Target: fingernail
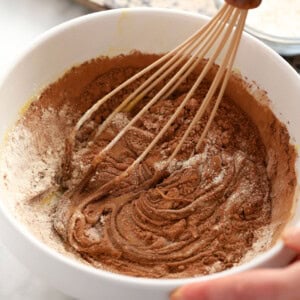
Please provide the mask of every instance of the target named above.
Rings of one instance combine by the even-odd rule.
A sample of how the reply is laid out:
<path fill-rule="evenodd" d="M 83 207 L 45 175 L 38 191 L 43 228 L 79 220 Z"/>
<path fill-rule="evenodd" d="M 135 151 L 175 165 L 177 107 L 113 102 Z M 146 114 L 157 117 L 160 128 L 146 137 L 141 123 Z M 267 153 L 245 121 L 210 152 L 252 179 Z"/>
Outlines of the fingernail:
<path fill-rule="evenodd" d="M 182 289 L 178 289 L 176 290 L 171 295 L 170 300 L 185 300 L 183 297 L 181 290 Z"/>
<path fill-rule="evenodd" d="M 299 239 L 300 237 L 300 227 L 293 227 L 285 229 L 282 236 L 283 238 L 283 240 L 288 241 L 293 241 L 295 239 Z"/>

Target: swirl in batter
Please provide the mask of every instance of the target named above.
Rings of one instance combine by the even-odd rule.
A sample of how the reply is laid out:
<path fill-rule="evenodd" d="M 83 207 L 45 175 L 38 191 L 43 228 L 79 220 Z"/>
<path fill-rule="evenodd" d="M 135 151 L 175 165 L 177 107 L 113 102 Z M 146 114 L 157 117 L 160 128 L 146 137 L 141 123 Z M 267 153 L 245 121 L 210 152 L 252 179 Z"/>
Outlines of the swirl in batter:
<path fill-rule="evenodd" d="M 108 127 L 97 139 L 93 138 L 98 126 L 109 112 L 127 95 L 118 95 L 109 106 L 96 114 L 79 133 L 73 155 L 69 157 L 72 167 L 62 178 L 62 185 L 65 191 L 58 204 L 54 219 L 54 228 L 67 244 L 78 252 L 82 257 L 95 266 L 129 275 L 158 278 L 162 277 L 169 278 L 187 277 L 221 271 L 231 267 L 238 263 L 256 240 L 255 231 L 270 223 L 272 206 L 270 194 L 270 184 L 266 169 L 266 152 L 256 127 L 244 112 L 227 97 L 223 99 L 220 107 L 203 145 L 200 150 L 195 152 L 195 147 L 207 120 L 208 114 L 197 124 L 173 162 L 165 170 L 164 163 L 175 147 L 190 123 L 192 118 L 202 101 L 210 83 L 205 81 L 168 131 L 142 163 L 131 172 L 126 178 L 111 185 L 106 184 L 123 172 L 143 151 L 174 112 L 193 82 L 194 74 L 173 94 L 167 99 L 160 100 L 140 119 L 112 149 L 90 177 L 88 183 L 80 192 L 76 192 L 77 187 L 95 155 L 129 122 L 136 112 L 122 112 L 117 115 Z M 78 101 L 99 97 L 99 82 L 104 85 L 115 76 L 124 79 L 129 76 L 127 68 L 119 68 L 108 72 L 91 81 L 78 97 Z M 127 94 L 134 89 L 135 85 L 128 87 Z"/>

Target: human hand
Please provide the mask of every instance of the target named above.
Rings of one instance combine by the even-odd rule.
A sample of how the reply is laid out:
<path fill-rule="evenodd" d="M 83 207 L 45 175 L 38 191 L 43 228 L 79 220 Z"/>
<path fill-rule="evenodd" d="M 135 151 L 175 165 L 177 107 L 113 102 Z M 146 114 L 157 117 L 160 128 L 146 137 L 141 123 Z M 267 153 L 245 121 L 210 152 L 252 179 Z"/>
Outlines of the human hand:
<path fill-rule="evenodd" d="M 195 283 L 184 286 L 176 291 L 171 296 L 171 300 L 300 300 L 300 294 L 300 228 L 292 228 L 284 233 L 283 238 L 286 247 L 292 249 L 298 254 L 298 258 L 285 268 L 277 269 L 267 269 L 255 270 L 227 277 L 205 282 Z"/>

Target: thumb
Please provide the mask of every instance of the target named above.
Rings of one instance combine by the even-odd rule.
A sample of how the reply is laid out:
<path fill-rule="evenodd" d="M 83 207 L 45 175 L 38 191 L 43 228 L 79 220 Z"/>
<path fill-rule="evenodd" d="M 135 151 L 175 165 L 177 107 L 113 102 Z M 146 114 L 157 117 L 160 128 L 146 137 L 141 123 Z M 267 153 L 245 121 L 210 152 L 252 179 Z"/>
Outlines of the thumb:
<path fill-rule="evenodd" d="M 300 294 L 298 278 L 300 277 L 300 261 L 284 269 L 256 270 L 210 281 L 196 283 L 185 286 L 179 289 L 171 296 L 171 300 L 250 300 L 288 300 L 300 299 Z M 300 227 L 294 227 L 285 231 L 283 235 L 283 241 L 287 247 L 295 251 L 300 255 Z"/>
<path fill-rule="evenodd" d="M 277 300 L 288 299 L 284 293 L 286 289 L 284 286 L 283 275 L 282 270 L 258 270 L 214 280 L 187 285 L 179 289 L 171 296 L 171 300 L 250 300 Z"/>
<path fill-rule="evenodd" d="M 286 230 L 283 234 L 282 238 L 284 242 L 285 245 L 289 248 L 295 251 L 299 254 L 300 254 L 300 227 L 294 227 Z"/>

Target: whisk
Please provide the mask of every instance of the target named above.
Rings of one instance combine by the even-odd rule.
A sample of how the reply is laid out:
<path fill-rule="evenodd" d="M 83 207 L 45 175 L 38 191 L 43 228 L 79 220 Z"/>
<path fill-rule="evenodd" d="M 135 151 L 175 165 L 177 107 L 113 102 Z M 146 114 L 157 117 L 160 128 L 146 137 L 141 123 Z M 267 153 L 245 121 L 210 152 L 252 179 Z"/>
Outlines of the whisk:
<path fill-rule="evenodd" d="M 202 118 L 217 91 L 217 96 L 207 122 L 196 146 L 196 151 L 201 146 L 215 115 L 226 88 L 245 24 L 246 17 L 249 9 L 259 6 L 261 0 L 226 0 L 226 2 L 215 16 L 204 26 L 180 45 L 120 85 L 98 101 L 82 115 L 66 142 L 66 152 L 65 173 L 69 170 L 74 146 L 77 134 L 82 127 L 102 105 L 123 89 L 138 79 L 150 73 L 149 77 L 133 92 L 117 106 L 114 110 L 99 126 L 96 133 L 96 137 L 100 135 L 110 123 L 117 113 L 130 111 L 156 86 L 167 78 L 167 82 L 151 100 L 147 102 L 129 122 L 94 158 L 83 178 L 73 192 L 73 196 L 80 194 L 89 181 L 98 166 L 112 148 L 139 119 L 152 106 L 159 100 L 172 94 L 183 81 L 193 72 L 203 59 L 210 55 L 195 82 L 173 114 L 142 153 L 125 171 L 100 187 L 88 197 L 87 201 L 91 201 L 101 194 L 108 193 L 115 183 L 128 175 L 136 167 L 141 163 L 166 132 L 179 115 L 205 77 L 216 63 L 218 59 L 222 59 L 209 89 L 203 101 L 179 142 L 167 160 L 165 166 L 168 166 L 178 153 L 193 128 Z M 154 181 L 160 177 L 162 173 L 156 173 Z M 215 50 L 210 54 L 211 49 Z M 176 68 L 180 68 L 175 73 Z"/>

